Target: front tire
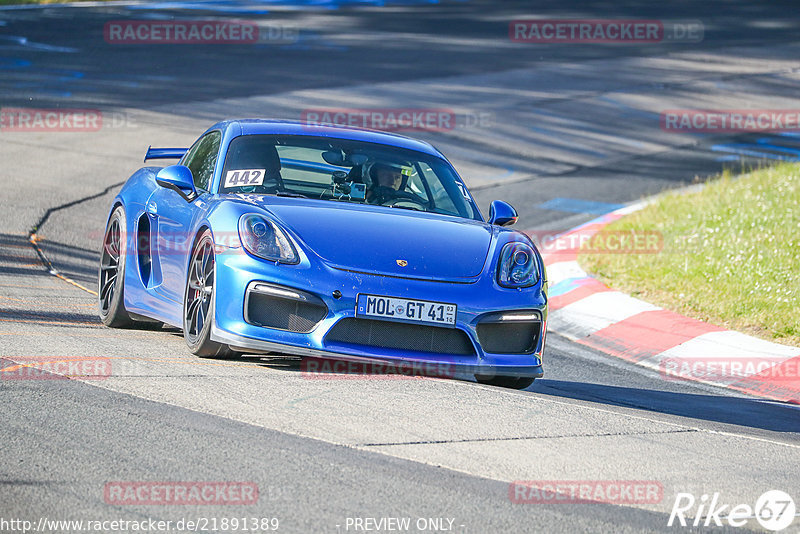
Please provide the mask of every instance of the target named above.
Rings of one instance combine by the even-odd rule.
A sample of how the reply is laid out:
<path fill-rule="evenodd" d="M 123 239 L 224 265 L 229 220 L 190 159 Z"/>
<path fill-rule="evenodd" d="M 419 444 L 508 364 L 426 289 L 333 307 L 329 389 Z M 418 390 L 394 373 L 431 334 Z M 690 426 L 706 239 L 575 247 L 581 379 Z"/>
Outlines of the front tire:
<path fill-rule="evenodd" d="M 108 222 L 104 236 L 98 275 L 98 291 L 99 317 L 104 325 L 114 328 L 130 328 L 134 322 L 124 307 L 124 282 L 126 267 L 126 218 L 124 209 L 120 206 L 113 211 Z"/>
<path fill-rule="evenodd" d="M 533 383 L 535 379 L 534 377 L 495 376 L 488 376 L 475 374 L 475 377 L 478 382 L 482 384 L 490 385 L 512 389 L 525 389 Z"/>
<path fill-rule="evenodd" d="M 186 342 L 192 353 L 200 357 L 213 358 L 229 357 L 234 354 L 227 345 L 220 344 L 211 340 L 210 334 L 214 316 L 216 296 L 215 298 L 216 265 L 213 240 L 210 231 L 206 230 L 197 241 L 192 254 L 186 281 L 183 311 L 183 331 Z"/>

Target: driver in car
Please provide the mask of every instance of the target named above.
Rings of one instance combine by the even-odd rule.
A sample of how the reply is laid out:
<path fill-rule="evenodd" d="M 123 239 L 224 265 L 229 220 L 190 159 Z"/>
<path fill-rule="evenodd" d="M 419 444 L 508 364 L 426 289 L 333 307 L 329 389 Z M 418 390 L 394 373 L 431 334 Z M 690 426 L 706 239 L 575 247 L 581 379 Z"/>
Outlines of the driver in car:
<path fill-rule="evenodd" d="M 380 204 L 398 196 L 394 193 L 402 188 L 403 178 L 403 169 L 399 166 L 386 163 L 375 163 L 370 170 L 370 176 L 372 179 L 372 185 L 367 193 L 367 202 Z"/>

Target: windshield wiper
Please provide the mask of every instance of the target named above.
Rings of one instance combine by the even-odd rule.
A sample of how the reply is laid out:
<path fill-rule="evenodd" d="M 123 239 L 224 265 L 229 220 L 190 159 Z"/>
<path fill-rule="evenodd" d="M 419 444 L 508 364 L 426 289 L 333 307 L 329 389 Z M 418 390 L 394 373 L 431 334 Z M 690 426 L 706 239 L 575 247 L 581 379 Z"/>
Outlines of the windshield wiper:
<path fill-rule="evenodd" d="M 283 197 L 300 198 L 308 198 L 307 196 L 299 193 L 286 191 L 279 191 L 275 193 L 275 196 Z"/>

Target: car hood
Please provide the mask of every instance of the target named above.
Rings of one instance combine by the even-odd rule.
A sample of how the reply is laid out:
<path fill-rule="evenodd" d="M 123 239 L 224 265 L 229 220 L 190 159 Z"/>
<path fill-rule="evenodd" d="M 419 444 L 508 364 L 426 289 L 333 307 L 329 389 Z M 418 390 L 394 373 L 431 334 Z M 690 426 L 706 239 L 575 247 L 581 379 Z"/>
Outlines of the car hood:
<path fill-rule="evenodd" d="M 491 226 L 484 222 L 399 209 L 323 201 L 265 197 L 258 202 L 260 207 L 272 213 L 278 222 L 293 233 L 309 248 L 331 266 L 347 270 L 403 277 L 446 280 L 475 278 L 481 274 L 490 247 L 492 236 Z"/>

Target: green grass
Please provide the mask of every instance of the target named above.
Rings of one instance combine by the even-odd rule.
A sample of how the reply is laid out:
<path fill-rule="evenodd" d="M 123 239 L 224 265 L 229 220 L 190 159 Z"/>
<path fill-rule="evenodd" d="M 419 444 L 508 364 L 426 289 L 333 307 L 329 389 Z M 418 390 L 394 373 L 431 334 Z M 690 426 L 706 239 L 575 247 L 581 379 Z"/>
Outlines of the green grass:
<path fill-rule="evenodd" d="M 774 167 L 760 169 L 734 179 L 727 173 L 709 183 L 699 192 L 687 194 L 666 193 L 653 204 L 610 225 L 607 230 L 659 231 L 663 236 L 663 250 L 656 254 L 598 254 L 584 251 L 578 256 L 582 267 L 610 286 L 679 313 L 776 342 L 800 346 L 800 164 L 781 164 Z"/>

